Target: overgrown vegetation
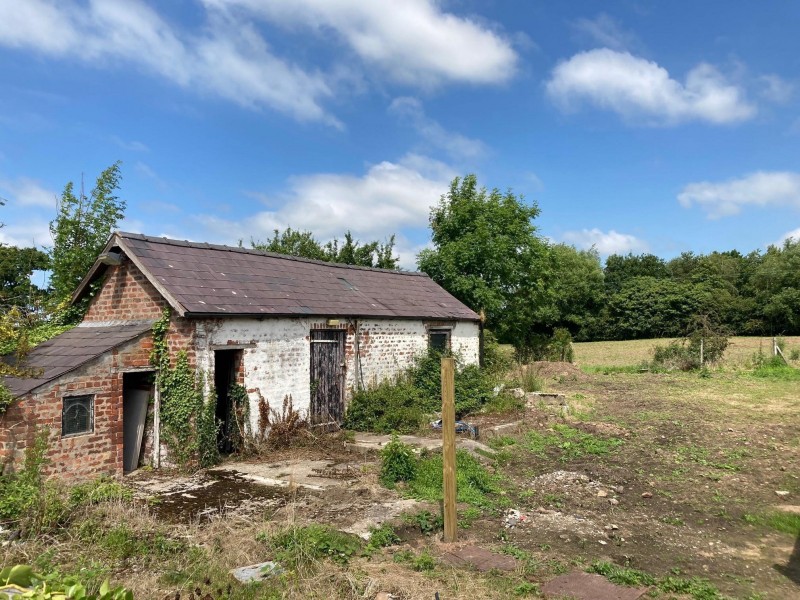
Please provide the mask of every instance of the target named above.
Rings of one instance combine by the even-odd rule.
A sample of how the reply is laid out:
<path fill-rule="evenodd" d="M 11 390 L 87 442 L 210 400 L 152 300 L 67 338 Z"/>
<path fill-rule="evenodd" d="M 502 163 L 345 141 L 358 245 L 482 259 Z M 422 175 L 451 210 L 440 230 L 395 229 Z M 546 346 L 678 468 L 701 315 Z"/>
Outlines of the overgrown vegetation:
<path fill-rule="evenodd" d="M 697 577 L 685 578 L 674 576 L 669 576 L 658 578 L 639 570 L 619 566 L 606 562 L 597 562 L 592 564 L 588 571 L 602 575 L 614 583 L 621 585 L 635 586 L 654 587 L 664 593 L 682 594 L 698 600 L 725 600 L 719 589 L 706 579 Z"/>
<path fill-rule="evenodd" d="M 160 414 L 162 439 L 169 451 L 168 459 L 177 465 L 186 467 L 197 466 L 203 467 L 215 464 L 219 459 L 217 440 L 219 425 L 216 419 L 216 402 L 205 399 L 202 379 L 195 370 L 190 367 L 186 350 L 179 351 L 173 367 L 171 361 L 167 339 L 171 314 L 169 309 L 165 309 L 161 319 L 153 325 L 153 347 L 150 358 L 151 363 L 158 369 L 157 383 L 161 400 Z M 210 396 L 213 400 L 215 395 L 212 389 Z"/>
<path fill-rule="evenodd" d="M 342 565 L 346 564 L 362 550 L 362 541 L 355 536 L 340 532 L 326 525 L 311 524 L 300 526 L 291 526 L 280 532 L 269 539 L 269 546 L 273 553 L 276 560 L 284 567 L 303 573 L 311 571 L 320 560 L 327 559 Z"/>
<path fill-rule="evenodd" d="M 35 600 L 133 600 L 132 592 L 120 586 L 112 588 L 107 579 L 96 592 L 89 591 L 79 577 L 69 576 L 63 576 L 56 572 L 46 575 L 38 574 L 28 565 L 15 565 L 3 569 L 0 573 L 0 587 L 5 587 L 11 585 L 27 589 L 23 597 Z"/>
<path fill-rule="evenodd" d="M 430 352 L 416 357 L 412 366 L 393 380 L 383 382 L 373 387 L 355 392 L 348 408 L 344 426 L 351 429 L 384 433 L 409 433 L 418 430 L 425 421 L 428 415 L 441 409 L 441 353 Z M 455 403 L 456 413 L 459 417 L 480 410 L 494 395 L 495 378 L 477 366 L 460 364 L 456 356 L 457 364 L 455 379 Z"/>
<path fill-rule="evenodd" d="M 437 453 L 416 455 L 411 447 L 394 438 L 381 453 L 381 482 L 388 487 L 394 487 L 399 483 L 403 483 L 402 493 L 419 500 L 437 502 L 443 499 L 443 466 L 441 454 Z M 500 491 L 497 481 L 475 457 L 467 452 L 459 449 L 456 453 L 457 500 L 476 506 L 485 507 L 491 506 L 497 501 L 491 497 Z"/>
<path fill-rule="evenodd" d="M 524 445 L 530 452 L 545 456 L 548 450 L 555 450 L 563 462 L 582 458 L 588 455 L 599 456 L 607 455 L 623 445 L 623 440 L 611 437 L 607 438 L 588 433 L 564 424 L 554 424 L 552 432 L 543 433 L 536 430 L 529 431 L 526 435 Z"/>

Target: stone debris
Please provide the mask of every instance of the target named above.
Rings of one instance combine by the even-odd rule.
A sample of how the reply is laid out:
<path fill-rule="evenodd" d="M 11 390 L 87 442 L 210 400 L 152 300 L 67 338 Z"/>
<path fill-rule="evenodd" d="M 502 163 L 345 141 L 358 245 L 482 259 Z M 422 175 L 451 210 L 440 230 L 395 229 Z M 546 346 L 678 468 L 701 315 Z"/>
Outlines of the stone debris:
<path fill-rule="evenodd" d="M 775 493 L 777 495 L 780 497 L 785 497 L 789 496 L 790 492 L 789 491 L 781 490 L 776 490 Z"/>
<path fill-rule="evenodd" d="M 261 563 L 237 568 L 230 570 L 231 575 L 239 581 L 243 583 L 247 583 L 255 581 L 260 581 L 283 573 L 283 570 L 278 563 L 269 561 Z"/>
<path fill-rule="evenodd" d="M 641 495 L 641 497 L 646 499 L 654 497 L 652 496 L 654 495 L 650 492 L 643 492 Z"/>
<path fill-rule="evenodd" d="M 528 516 L 515 509 L 508 509 L 505 516 L 504 521 L 504 526 L 506 529 L 510 529 L 529 520 Z"/>

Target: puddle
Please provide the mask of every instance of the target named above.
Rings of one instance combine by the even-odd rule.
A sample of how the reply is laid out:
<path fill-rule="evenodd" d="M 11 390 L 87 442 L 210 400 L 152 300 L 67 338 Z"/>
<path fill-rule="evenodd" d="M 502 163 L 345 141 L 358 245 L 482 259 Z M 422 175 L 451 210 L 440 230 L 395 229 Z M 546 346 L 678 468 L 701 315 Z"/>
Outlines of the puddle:
<path fill-rule="evenodd" d="M 153 492 L 158 501 L 151 503 L 151 510 L 157 517 L 174 522 L 187 522 L 208 519 L 221 514 L 248 514 L 262 511 L 266 508 L 278 508 L 285 505 L 291 500 L 302 494 L 302 490 L 290 490 L 284 487 L 263 485 L 234 472 L 211 470 L 184 482 Z"/>

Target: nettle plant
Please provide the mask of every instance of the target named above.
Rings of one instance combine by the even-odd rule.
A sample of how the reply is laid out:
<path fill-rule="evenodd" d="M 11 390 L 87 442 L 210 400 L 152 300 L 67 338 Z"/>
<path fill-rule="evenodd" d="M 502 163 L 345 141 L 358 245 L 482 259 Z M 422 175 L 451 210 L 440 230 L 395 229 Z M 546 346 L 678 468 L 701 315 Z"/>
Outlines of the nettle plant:
<path fill-rule="evenodd" d="M 150 363 L 158 369 L 157 384 L 160 396 L 160 417 L 162 438 L 169 451 L 170 459 L 181 467 L 196 465 L 203 467 L 216 464 L 220 458 L 217 443 L 218 424 L 215 416 L 216 405 L 212 400 L 215 396 L 213 388 L 209 391 L 209 400 L 204 395 L 205 375 L 190 367 L 186 351 L 178 352 L 173 366 L 167 340 L 170 325 L 171 311 L 166 307 L 161 318 L 153 325 L 153 347 L 150 357 Z"/>

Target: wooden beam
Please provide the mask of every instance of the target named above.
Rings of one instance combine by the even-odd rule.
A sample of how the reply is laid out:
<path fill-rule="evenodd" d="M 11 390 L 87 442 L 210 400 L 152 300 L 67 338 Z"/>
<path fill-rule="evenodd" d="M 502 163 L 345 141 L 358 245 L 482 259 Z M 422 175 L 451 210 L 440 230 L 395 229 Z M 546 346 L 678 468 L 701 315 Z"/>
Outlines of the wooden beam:
<path fill-rule="evenodd" d="M 457 492 L 456 485 L 455 425 L 454 390 L 454 358 L 444 356 L 441 360 L 442 419 L 443 443 L 443 476 L 444 498 L 443 510 L 444 514 L 444 542 L 456 542 L 457 528 L 456 497 Z"/>

